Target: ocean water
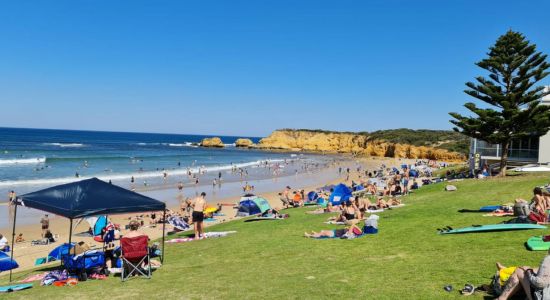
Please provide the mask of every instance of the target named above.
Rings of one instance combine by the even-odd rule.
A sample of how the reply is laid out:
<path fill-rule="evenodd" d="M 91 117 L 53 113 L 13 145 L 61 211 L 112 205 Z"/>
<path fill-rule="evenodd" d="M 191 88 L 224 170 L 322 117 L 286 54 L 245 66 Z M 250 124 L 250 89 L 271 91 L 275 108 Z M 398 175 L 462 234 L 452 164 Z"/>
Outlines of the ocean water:
<path fill-rule="evenodd" d="M 5 201 L 10 190 L 14 190 L 20 194 L 55 185 L 95 177 L 129 188 L 139 188 L 170 185 L 182 182 L 186 185 L 195 185 L 196 177 L 200 179 L 199 184 L 211 184 L 214 178 L 222 175 L 223 181 L 253 180 L 275 176 L 289 175 L 310 170 L 303 166 L 309 165 L 311 169 L 327 163 L 329 159 L 321 156 L 271 152 L 236 148 L 233 144 L 238 137 L 220 136 L 226 147 L 222 149 L 197 147 L 193 145 L 208 136 L 196 135 L 136 133 L 34 129 L 0 128 L 0 201 Z M 242 168 L 244 172 L 231 172 L 235 168 Z M 256 143 L 260 138 L 248 137 Z M 129 181 L 134 176 L 134 183 Z"/>

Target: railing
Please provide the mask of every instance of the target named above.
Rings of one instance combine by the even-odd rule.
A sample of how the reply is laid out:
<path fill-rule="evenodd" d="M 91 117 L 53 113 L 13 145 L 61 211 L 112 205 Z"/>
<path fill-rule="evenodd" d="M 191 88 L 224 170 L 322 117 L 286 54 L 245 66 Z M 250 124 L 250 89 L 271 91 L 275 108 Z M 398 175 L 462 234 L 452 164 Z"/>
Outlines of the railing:
<path fill-rule="evenodd" d="M 531 160 L 536 161 L 538 158 L 538 150 L 530 149 L 509 149 L 509 160 L 526 160 L 530 161 Z M 477 148 L 475 153 L 479 153 L 482 157 L 501 157 L 501 147 L 492 147 L 490 148 Z"/>

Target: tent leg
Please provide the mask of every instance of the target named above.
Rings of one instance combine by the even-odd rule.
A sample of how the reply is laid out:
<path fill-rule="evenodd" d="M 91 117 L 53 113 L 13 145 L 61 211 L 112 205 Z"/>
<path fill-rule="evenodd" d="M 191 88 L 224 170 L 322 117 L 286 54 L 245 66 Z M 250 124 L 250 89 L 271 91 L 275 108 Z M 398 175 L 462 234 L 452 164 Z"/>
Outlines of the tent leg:
<path fill-rule="evenodd" d="M 12 231 L 11 251 L 11 261 L 13 261 L 14 251 L 15 233 L 16 224 L 17 208 L 18 204 L 16 199 L 13 200 L 13 205 L 15 205 L 14 212 L 13 224 Z M 12 280 L 12 269 L 10 269 L 9 281 L 11 284 Z"/>
<path fill-rule="evenodd" d="M 162 250 L 161 263 L 164 264 L 164 257 L 165 239 L 165 233 L 166 215 L 166 209 L 164 210 L 163 219 L 163 223 L 162 240 Z"/>
<path fill-rule="evenodd" d="M 73 224 L 73 220 L 71 217 L 70 221 L 70 225 L 69 238 L 69 246 L 70 244 L 71 246 L 72 238 Z M 76 252 L 76 249 L 73 251 Z M 71 249 L 70 246 L 69 247 L 69 249 Z"/>

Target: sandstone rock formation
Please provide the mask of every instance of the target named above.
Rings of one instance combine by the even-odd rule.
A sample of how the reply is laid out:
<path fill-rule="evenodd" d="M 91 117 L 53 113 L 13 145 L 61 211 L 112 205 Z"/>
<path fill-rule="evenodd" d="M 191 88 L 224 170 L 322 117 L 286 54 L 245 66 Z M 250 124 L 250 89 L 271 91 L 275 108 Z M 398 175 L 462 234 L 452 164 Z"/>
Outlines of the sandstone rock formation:
<path fill-rule="evenodd" d="M 238 147 L 249 147 L 253 146 L 254 142 L 253 144 L 252 140 L 245 138 L 240 138 L 235 141 L 235 146 Z"/>
<path fill-rule="evenodd" d="M 205 147 L 218 147 L 220 148 L 224 147 L 224 143 L 222 141 L 219 137 L 213 137 L 211 138 L 206 138 L 201 141 L 200 146 Z"/>
<path fill-rule="evenodd" d="M 365 134 L 316 131 L 296 130 L 276 130 L 270 135 L 259 142 L 256 147 L 262 149 L 276 149 L 294 151 L 305 151 L 335 153 L 350 153 L 360 155 L 380 157 L 408 158 L 419 159 L 430 159 L 452 161 L 464 160 L 465 156 L 460 153 L 424 146 L 414 146 L 406 144 L 389 143 L 383 140 L 372 140 Z"/>

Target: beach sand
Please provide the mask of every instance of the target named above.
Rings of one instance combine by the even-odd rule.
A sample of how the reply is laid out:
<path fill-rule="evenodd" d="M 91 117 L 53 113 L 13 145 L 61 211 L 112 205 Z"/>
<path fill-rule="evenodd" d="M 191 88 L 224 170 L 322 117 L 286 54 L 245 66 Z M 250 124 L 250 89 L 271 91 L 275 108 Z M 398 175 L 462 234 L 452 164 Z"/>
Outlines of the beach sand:
<path fill-rule="evenodd" d="M 397 166 L 403 163 L 414 163 L 414 160 L 383 158 L 356 158 L 348 157 L 348 160 L 343 160 L 336 165 L 321 171 L 311 174 L 301 174 L 297 176 L 289 176 L 265 182 L 250 182 L 256 185 L 255 194 L 264 197 L 275 208 L 281 208 L 282 204 L 278 195 L 289 184 L 293 190 L 303 189 L 307 192 L 314 190 L 326 184 L 336 184 L 345 181 L 345 171 L 338 175 L 338 167 L 351 168 L 350 177 L 346 183 L 350 185 L 352 180 L 358 182 L 358 174 L 355 170 L 357 166 L 361 166 L 363 170 L 375 170 L 382 164 L 389 166 Z M 52 249 L 68 241 L 69 229 L 69 220 L 61 217 L 54 217 L 50 216 L 50 228 L 52 232 L 59 235 L 58 241 L 49 245 L 32 246 L 30 241 L 41 237 L 40 216 L 33 225 L 21 225 L 16 227 L 16 235 L 22 233 L 26 241 L 22 243 L 15 244 L 14 258 L 20 266 L 15 272 L 22 272 L 15 277 L 22 278 L 28 271 L 34 267 L 34 263 L 37 258 L 46 257 Z M 151 227 L 149 213 L 141 213 L 138 214 L 110 215 L 109 217 L 113 223 L 121 225 L 122 235 L 126 232 L 123 227 L 129 222 L 129 218 L 138 215 L 144 215 L 145 226 L 139 229 L 145 233 L 153 240 L 162 237 L 162 223 Z M 174 187 L 169 189 L 144 192 L 148 196 L 162 195 L 162 199 L 167 199 L 167 207 L 176 212 L 180 212 L 179 205 L 177 199 L 183 197 Z M 236 190 L 226 193 L 223 186 L 214 199 L 207 195 L 207 201 L 212 205 L 219 203 L 229 203 L 234 204 L 238 203 L 242 193 L 239 188 L 226 188 Z M 73 231 L 72 242 L 83 241 L 93 246 L 102 247 L 101 243 L 96 242 L 90 237 L 75 236 L 75 234 L 87 231 L 89 226 L 87 222 L 83 221 Z M 209 227 L 218 223 L 235 220 L 235 209 L 230 206 L 223 206 L 222 213 L 226 216 L 216 217 L 216 222 L 205 222 L 205 227 Z M 12 228 L 0 228 L 0 233 L 4 234 L 11 244 L 11 238 Z M 167 224 L 166 229 L 167 233 L 173 230 L 172 226 Z M 212 187 L 205 186 L 204 190 L 208 193 Z M 10 272 L 2 272 L 0 276 L 4 276 Z M 50 262 L 52 266 L 60 262 Z M 158 219 L 162 213 L 157 213 Z"/>

